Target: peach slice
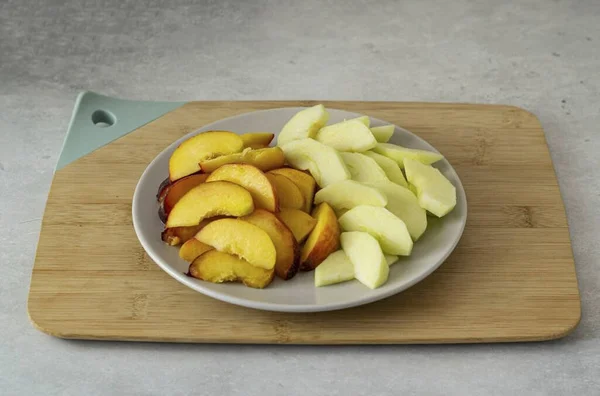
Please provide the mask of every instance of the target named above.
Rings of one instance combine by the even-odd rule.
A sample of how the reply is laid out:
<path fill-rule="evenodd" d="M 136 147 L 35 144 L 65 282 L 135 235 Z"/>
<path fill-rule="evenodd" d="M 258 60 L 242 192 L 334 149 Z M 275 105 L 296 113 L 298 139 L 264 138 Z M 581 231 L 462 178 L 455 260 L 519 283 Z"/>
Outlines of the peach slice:
<path fill-rule="evenodd" d="M 215 181 L 213 182 L 205 182 L 193 188 L 184 195 L 174 206 L 167 219 L 166 226 L 169 228 L 174 227 L 191 226 L 200 224 L 203 219 L 219 215 L 230 216 L 243 216 L 251 213 L 254 209 L 254 203 L 251 195 L 247 190 L 240 186 L 230 182 L 224 181 Z"/>
<path fill-rule="evenodd" d="M 281 175 L 291 180 L 299 189 L 303 196 L 304 200 L 304 206 L 303 210 L 308 213 L 311 211 L 313 202 L 316 183 L 313 177 L 306 173 L 292 168 L 281 168 L 270 171 L 269 173 Z"/>
<path fill-rule="evenodd" d="M 301 270 L 313 270 L 333 252 L 339 249 L 340 245 L 340 230 L 336 216 L 333 210 L 328 204 L 324 202 L 315 209 L 312 214 L 317 221 L 316 225 L 309 236 L 303 248 L 301 258 Z"/>
<path fill-rule="evenodd" d="M 172 183 L 167 187 L 165 187 L 165 192 L 160 194 L 163 196 L 161 202 L 161 210 L 166 218 L 174 206 L 189 190 L 206 181 L 208 175 L 202 174 L 194 174 L 182 178 Z"/>
<path fill-rule="evenodd" d="M 273 185 L 263 172 L 254 166 L 247 164 L 228 164 L 220 167 L 211 174 L 206 181 L 210 182 L 222 180 L 231 182 L 243 187 L 250 192 L 254 201 L 255 208 L 263 208 L 269 211 L 274 212 L 279 209 L 279 200 Z"/>
<path fill-rule="evenodd" d="M 179 253 L 180 258 L 188 262 L 194 261 L 197 257 L 206 252 L 213 249 L 212 247 L 201 242 L 194 238 L 187 240 L 180 248 Z"/>
<path fill-rule="evenodd" d="M 214 283 L 233 282 L 240 282 L 249 287 L 262 289 L 269 285 L 272 281 L 274 277 L 274 269 L 269 270 L 257 267 L 242 259 L 232 255 L 214 250 L 210 250 L 196 258 L 189 266 L 188 275 L 198 279 Z"/>
<path fill-rule="evenodd" d="M 211 221 L 209 220 L 203 220 L 199 225 L 191 226 L 176 227 L 166 228 L 161 234 L 161 239 L 168 244 L 172 246 L 176 246 L 186 242 L 191 239 L 205 226 Z"/>
<path fill-rule="evenodd" d="M 305 205 L 303 196 L 299 188 L 289 179 L 282 175 L 267 173 L 266 176 L 274 187 L 279 200 L 279 204 L 281 208 L 285 208 L 302 209 Z"/>
<path fill-rule="evenodd" d="M 268 147 L 274 137 L 274 133 L 258 132 L 252 133 L 245 133 L 240 136 L 244 143 L 244 147 L 249 147 L 254 149 L 259 148 Z"/>
<path fill-rule="evenodd" d="M 199 165 L 204 173 L 209 173 L 226 164 L 239 164 L 244 163 L 253 165 L 265 172 L 274 169 L 282 167 L 285 161 L 283 151 L 278 147 L 270 147 L 266 148 L 253 150 L 249 148 L 243 150 L 244 152 L 227 155 L 204 161 L 201 161 Z"/>
<path fill-rule="evenodd" d="M 298 243 L 302 243 L 316 225 L 317 220 L 308 214 L 301 210 L 284 208 L 277 214 L 280 219 L 292 232 Z"/>
<path fill-rule="evenodd" d="M 200 241 L 213 247 L 219 251 L 237 256 L 244 259 L 254 266 L 266 269 L 270 269 L 274 268 L 276 260 L 276 252 L 275 247 L 271 239 L 267 233 L 259 227 L 248 222 L 238 219 L 227 218 L 214 221 L 209 224 L 194 237 Z"/>
<path fill-rule="evenodd" d="M 298 271 L 300 262 L 300 253 L 299 246 L 294 236 L 287 226 L 283 223 L 272 213 L 262 209 L 257 209 L 251 214 L 240 219 L 259 227 L 267 233 L 271 239 L 275 247 L 276 255 L 275 272 L 278 277 L 285 280 L 291 279 Z"/>
<path fill-rule="evenodd" d="M 199 162 L 218 156 L 234 153 L 242 151 L 244 144 L 240 136 L 232 132 L 226 131 L 210 131 L 201 133 L 186 140 L 178 146 L 169 159 L 169 179 L 173 181 L 194 173 L 200 170 Z"/>

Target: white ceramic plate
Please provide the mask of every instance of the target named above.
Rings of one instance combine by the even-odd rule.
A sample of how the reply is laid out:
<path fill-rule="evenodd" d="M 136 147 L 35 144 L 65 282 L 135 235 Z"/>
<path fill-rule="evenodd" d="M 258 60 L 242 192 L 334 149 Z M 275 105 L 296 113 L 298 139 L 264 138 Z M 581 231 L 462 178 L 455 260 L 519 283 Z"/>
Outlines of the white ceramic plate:
<path fill-rule="evenodd" d="M 153 160 L 142 175 L 134 193 L 132 211 L 134 228 L 141 243 L 148 254 L 161 268 L 178 281 L 201 293 L 226 302 L 256 309 L 289 312 L 315 312 L 341 309 L 370 303 L 396 294 L 410 287 L 425 278 L 441 265 L 457 245 L 465 227 L 467 212 L 467 204 L 464 190 L 457 174 L 445 159 L 434 164 L 457 188 L 457 204 L 454 210 L 442 219 L 428 217 L 428 227 L 421 239 L 415 243 L 411 256 L 404 258 L 390 268 L 389 280 L 380 288 L 371 291 L 356 280 L 320 288 L 314 287 L 314 272 L 299 272 L 292 280 L 284 281 L 277 278 L 265 290 L 253 289 L 237 283 L 215 284 L 185 276 L 189 264 L 178 257 L 178 248 L 166 245 L 160 238 L 163 225 L 158 216 L 157 190 L 162 181 L 168 176 L 168 163 L 170 155 L 181 142 L 194 135 L 207 130 L 229 130 L 240 134 L 253 131 L 280 131 L 282 127 L 300 108 L 281 108 L 244 114 L 212 123 L 175 141 Z M 432 146 L 409 131 L 397 127 L 390 142 L 409 147 L 436 151 Z M 330 124 L 363 115 L 329 108 Z M 372 126 L 388 125 L 385 121 L 371 118 Z"/>

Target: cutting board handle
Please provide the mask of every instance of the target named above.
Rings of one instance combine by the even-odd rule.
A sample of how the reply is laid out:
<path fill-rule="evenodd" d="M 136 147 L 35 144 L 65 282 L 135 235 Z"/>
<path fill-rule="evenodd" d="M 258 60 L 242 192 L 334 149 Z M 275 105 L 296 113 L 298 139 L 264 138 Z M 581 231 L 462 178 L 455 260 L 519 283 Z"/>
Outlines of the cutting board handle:
<path fill-rule="evenodd" d="M 102 95 L 85 90 L 78 95 L 57 165 L 56 170 L 60 169 L 72 162 L 160 117 L 186 103 L 184 102 L 158 102 L 125 100 Z"/>

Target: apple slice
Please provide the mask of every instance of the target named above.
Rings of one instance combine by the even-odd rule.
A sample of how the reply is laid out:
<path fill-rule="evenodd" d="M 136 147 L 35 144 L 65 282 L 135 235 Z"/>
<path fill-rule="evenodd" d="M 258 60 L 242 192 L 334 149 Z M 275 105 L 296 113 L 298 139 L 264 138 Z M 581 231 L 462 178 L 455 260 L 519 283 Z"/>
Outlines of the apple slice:
<path fill-rule="evenodd" d="M 246 164 L 228 164 L 222 166 L 209 175 L 206 182 L 221 181 L 228 181 L 236 184 L 246 189 L 251 195 L 253 199 L 255 208 L 263 208 L 272 212 L 278 211 L 279 207 L 279 200 L 277 196 L 275 188 L 271 182 L 262 171 L 252 165 Z"/>
<path fill-rule="evenodd" d="M 372 289 L 376 289 L 382 285 L 387 281 L 389 274 L 389 267 L 379 244 L 375 238 L 368 233 L 354 231 L 356 232 L 343 232 L 340 237 L 341 243 L 343 250 L 352 264 L 354 271 L 354 277 L 366 286 Z"/>
<path fill-rule="evenodd" d="M 203 219 L 219 215 L 230 216 L 243 216 L 251 213 L 254 209 L 253 199 L 250 193 L 242 187 L 233 183 L 225 181 L 215 181 L 213 182 L 203 183 L 193 188 L 184 195 L 174 206 L 167 219 L 166 226 L 169 228 L 175 227 L 192 226 L 200 224 Z"/>
<path fill-rule="evenodd" d="M 350 179 L 350 174 L 346 166 L 338 152 L 334 149 L 312 139 L 302 139 L 289 142 L 282 147 L 286 159 L 290 165 L 297 169 L 308 170 L 321 188 L 338 181 Z"/>
<path fill-rule="evenodd" d="M 283 153 L 279 147 L 271 147 L 267 148 L 253 150 L 247 147 L 243 152 L 226 155 L 200 162 L 199 166 L 204 173 L 210 173 L 222 166 L 228 164 L 249 164 L 254 166 L 265 172 L 274 169 L 282 167 L 285 160 Z"/>
<path fill-rule="evenodd" d="M 369 185 L 374 187 L 387 196 L 388 202 L 386 208 L 404 222 L 411 236 L 414 241 L 418 240 L 425 231 L 427 227 L 427 220 L 426 211 L 420 206 L 416 196 L 406 188 L 393 183 L 388 180 L 371 183 Z"/>
<path fill-rule="evenodd" d="M 262 289 L 269 285 L 272 281 L 274 277 L 274 269 L 265 269 L 254 266 L 245 260 L 232 255 L 214 250 L 210 250 L 197 257 L 189 266 L 188 275 L 198 279 L 214 283 L 233 282 L 240 282 L 249 287 Z"/>
<path fill-rule="evenodd" d="M 277 174 L 285 177 L 289 179 L 298 187 L 304 198 L 304 205 L 303 210 L 308 213 L 311 211 L 313 202 L 316 183 L 313 177 L 306 173 L 292 168 L 281 168 L 270 171 L 269 173 Z"/>
<path fill-rule="evenodd" d="M 392 255 L 384 254 L 385 259 L 388 265 L 389 266 L 390 266 L 398 262 L 399 258 L 398 256 Z"/>
<path fill-rule="evenodd" d="M 287 280 L 291 279 L 298 272 L 300 263 L 300 248 L 294 236 L 287 226 L 278 219 L 274 214 L 262 209 L 257 209 L 251 214 L 240 219 L 257 226 L 266 232 L 271 239 L 275 247 L 276 255 L 275 271 L 276 275 L 282 279 Z"/>
<path fill-rule="evenodd" d="M 252 133 L 247 133 L 240 135 L 240 136 L 244 143 L 244 147 L 249 147 L 254 149 L 268 147 L 270 143 L 274 137 L 274 133 L 258 132 Z"/>
<path fill-rule="evenodd" d="M 367 232 L 378 240 L 383 251 L 387 254 L 409 256 L 412 250 L 413 242 L 405 224 L 402 220 L 385 208 L 365 205 L 361 205 L 350 210 L 339 218 L 340 225 L 344 231 L 360 231 Z"/>
<path fill-rule="evenodd" d="M 425 165 L 417 161 L 408 158 L 404 160 L 407 177 L 410 183 L 416 187 L 419 205 L 433 214 L 438 217 L 442 217 L 449 213 L 456 205 L 456 189 L 452 183 L 437 169 L 429 165 Z"/>
<path fill-rule="evenodd" d="M 389 180 L 400 185 L 404 187 L 409 186 L 398 164 L 393 160 L 385 156 L 376 153 L 372 151 L 367 151 L 361 154 L 363 154 L 371 158 L 382 168 L 386 175 Z"/>
<path fill-rule="evenodd" d="M 315 275 L 314 279 L 316 287 L 320 287 L 343 282 L 354 279 L 354 268 L 352 263 L 343 250 L 339 250 L 332 253 L 315 269 Z"/>
<path fill-rule="evenodd" d="M 423 150 L 407 148 L 389 143 L 378 143 L 372 150 L 394 160 L 402 168 L 404 168 L 404 158 L 410 158 L 427 165 L 434 163 L 444 158 L 441 154 L 435 152 Z"/>
<path fill-rule="evenodd" d="M 273 242 L 267 233 L 259 227 L 244 220 L 229 218 L 214 221 L 209 224 L 198 233 L 195 238 L 219 251 L 239 256 L 255 266 L 267 269 L 274 268 L 276 260 L 276 251 Z"/>
<path fill-rule="evenodd" d="M 190 263 L 196 259 L 197 257 L 206 252 L 213 249 L 212 247 L 201 242 L 194 238 L 192 238 L 187 241 L 180 247 L 179 254 L 180 258 Z"/>
<path fill-rule="evenodd" d="M 361 153 L 341 152 L 340 154 L 350 172 L 352 180 L 359 182 L 388 181 L 389 180 L 384 171 L 377 163 L 375 160 Z"/>
<path fill-rule="evenodd" d="M 387 143 L 393 134 L 395 129 L 395 125 L 386 125 L 384 126 L 374 127 L 370 128 L 371 131 L 376 140 L 380 143 Z"/>
<path fill-rule="evenodd" d="M 327 122 L 329 118 L 329 114 L 323 105 L 321 104 L 302 110 L 297 113 L 286 123 L 278 136 L 277 145 L 281 146 L 294 140 L 309 138 L 313 138 L 319 129 L 323 127 Z"/>
<path fill-rule="evenodd" d="M 356 119 L 352 119 L 346 121 L 326 126 L 320 129 L 315 136 L 316 140 L 339 151 L 345 151 L 362 152 L 374 148 L 377 142 L 370 130 L 364 123 Z"/>
<path fill-rule="evenodd" d="M 317 220 L 303 211 L 296 209 L 283 208 L 277 214 L 280 219 L 292 232 L 298 243 L 302 243 L 316 225 Z"/>
<path fill-rule="evenodd" d="M 160 202 L 159 215 L 164 222 L 173 207 L 189 190 L 206 181 L 208 175 L 202 174 L 194 174 L 182 178 L 172 183 L 164 189 L 165 191 L 161 193 L 162 197 Z"/>
<path fill-rule="evenodd" d="M 340 232 L 338 222 L 333 209 L 326 203 L 322 203 L 313 211 L 312 216 L 318 221 L 308 238 L 302 250 L 301 261 L 301 270 L 312 270 L 315 268 L 333 252 L 339 249 L 339 238 Z"/>
<path fill-rule="evenodd" d="M 322 189 L 315 194 L 315 204 L 326 202 L 337 210 L 342 209 L 351 209 L 360 205 L 367 205 L 385 207 L 388 201 L 385 195 L 375 188 L 366 185 L 352 180 L 346 180 L 329 185 Z"/>
<path fill-rule="evenodd" d="M 161 234 L 161 239 L 169 245 L 172 246 L 176 246 L 186 242 L 191 239 L 205 226 L 213 219 L 206 219 L 202 221 L 198 225 L 166 228 Z"/>
<path fill-rule="evenodd" d="M 280 207 L 283 208 L 302 209 L 305 205 L 303 196 L 300 190 L 292 181 L 285 177 L 280 175 L 267 173 L 266 176 L 274 187 L 279 200 Z"/>
<path fill-rule="evenodd" d="M 232 132 L 226 131 L 210 131 L 201 133 L 186 140 L 177 147 L 169 159 L 169 179 L 173 181 L 194 173 L 200 170 L 199 162 L 222 155 L 234 153 L 242 151 L 244 144 L 240 136 Z"/>

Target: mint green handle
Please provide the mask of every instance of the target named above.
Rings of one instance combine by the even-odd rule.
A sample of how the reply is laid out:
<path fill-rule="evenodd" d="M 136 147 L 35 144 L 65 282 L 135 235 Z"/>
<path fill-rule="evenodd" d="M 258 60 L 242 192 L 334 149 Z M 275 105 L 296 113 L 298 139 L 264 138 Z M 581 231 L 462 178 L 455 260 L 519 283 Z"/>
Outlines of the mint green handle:
<path fill-rule="evenodd" d="M 60 169 L 72 162 L 160 117 L 165 114 L 185 104 L 185 102 L 157 102 L 124 100 L 101 95 L 92 92 L 86 91 L 80 93 L 77 98 L 56 170 Z"/>

